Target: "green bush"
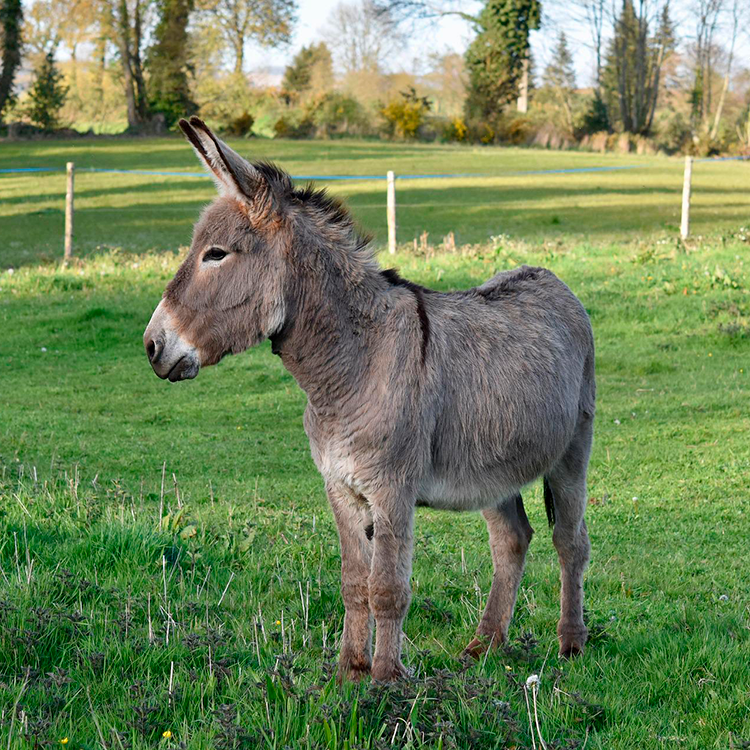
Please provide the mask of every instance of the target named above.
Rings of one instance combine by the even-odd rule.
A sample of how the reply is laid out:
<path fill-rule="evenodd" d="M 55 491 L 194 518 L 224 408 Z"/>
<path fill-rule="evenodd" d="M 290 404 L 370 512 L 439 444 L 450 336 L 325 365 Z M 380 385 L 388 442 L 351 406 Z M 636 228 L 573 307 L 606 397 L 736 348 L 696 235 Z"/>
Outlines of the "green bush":
<path fill-rule="evenodd" d="M 443 126 L 441 138 L 444 142 L 464 142 L 467 140 L 469 133 L 467 125 L 462 117 L 454 117 Z"/>
<path fill-rule="evenodd" d="M 273 129 L 274 137 L 285 138 L 296 138 L 300 139 L 313 137 L 315 130 L 315 125 L 307 111 L 298 109 L 290 109 L 284 114 L 278 118 L 274 124 Z"/>
<path fill-rule="evenodd" d="M 499 118 L 497 128 L 497 137 L 501 142 L 516 145 L 522 145 L 527 143 L 533 136 L 534 129 L 531 121 L 529 117 L 517 114 L 508 114 Z"/>
<path fill-rule="evenodd" d="M 431 107 L 426 97 L 419 97 L 412 86 L 407 92 L 401 92 L 401 99 L 393 100 L 381 109 L 380 112 L 385 121 L 385 131 L 387 136 L 407 139 L 413 139 L 417 138 L 420 128 L 424 122 L 425 118 Z"/>
<path fill-rule="evenodd" d="M 657 120 L 655 128 L 656 133 L 655 140 L 657 147 L 670 154 L 685 152 L 690 150 L 692 142 L 692 132 L 689 121 L 679 112 L 664 112 Z"/>
<path fill-rule="evenodd" d="M 483 120 L 471 120 L 468 124 L 468 140 L 475 143 L 481 143 L 487 145 L 494 143 L 497 136 L 497 131 L 496 124 Z"/>
<path fill-rule="evenodd" d="M 367 118 L 361 104 L 355 99 L 340 93 L 332 92 L 327 94 L 312 106 L 311 118 L 318 130 L 318 135 L 329 137 L 337 135 L 366 134 L 367 126 Z"/>
<path fill-rule="evenodd" d="M 219 79 L 214 79 L 205 83 L 196 97 L 198 101 L 206 102 L 200 105 L 199 115 L 205 120 L 214 124 L 220 129 L 230 132 L 244 124 L 240 121 L 247 116 L 252 117 L 254 123 L 250 126 L 254 133 L 258 134 L 257 122 L 260 118 L 260 113 L 272 112 L 272 122 L 276 121 L 282 108 L 274 92 L 253 89 L 243 77 L 231 74 Z M 264 135 L 272 136 L 270 124 L 268 130 Z M 238 135 L 244 135 L 248 133 L 249 128 Z"/>
<path fill-rule="evenodd" d="M 229 122 L 225 129 L 226 134 L 238 137 L 244 137 L 252 134 L 252 129 L 256 119 L 246 111 L 241 114 Z"/>

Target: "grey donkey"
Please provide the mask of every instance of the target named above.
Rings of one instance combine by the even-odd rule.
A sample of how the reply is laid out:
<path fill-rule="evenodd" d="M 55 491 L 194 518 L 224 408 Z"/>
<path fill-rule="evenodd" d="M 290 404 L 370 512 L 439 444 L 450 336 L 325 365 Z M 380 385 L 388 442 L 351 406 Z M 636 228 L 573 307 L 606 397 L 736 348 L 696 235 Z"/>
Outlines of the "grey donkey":
<path fill-rule="evenodd" d="M 344 207 L 321 190 L 294 187 L 289 176 L 272 164 L 247 162 L 212 134 L 201 120 L 194 118 L 179 125 L 218 184 L 219 196 L 195 225 L 191 250 L 167 288 L 144 334 L 145 348 L 156 375 L 174 381 L 195 377 L 201 368 L 267 340 L 308 397 L 304 423 L 315 462 L 322 476 L 339 531 L 345 614 L 339 661 L 339 678 L 391 681 L 407 675 L 401 659 L 403 622 L 409 606 L 415 508 L 422 505 L 445 510 L 481 511 L 488 526 L 494 574 L 486 607 L 467 653 L 474 656 L 505 642 L 532 532 L 519 489 L 541 475 L 546 507 L 561 568 L 561 612 L 557 630 L 562 657 L 581 653 L 588 634 L 583 618 L 582 580 L 590 549 L 585 521 L 586 479 L 595 408 L 594 341 L 587 313 L 568 287 L 547 269 L 526 267 L 500 273 L 479 287 L 452 293 L 438 293 L 402 279 L 394 270 L 382 270 Z M 376 635 L 372 656 L 373 619 Z"/>

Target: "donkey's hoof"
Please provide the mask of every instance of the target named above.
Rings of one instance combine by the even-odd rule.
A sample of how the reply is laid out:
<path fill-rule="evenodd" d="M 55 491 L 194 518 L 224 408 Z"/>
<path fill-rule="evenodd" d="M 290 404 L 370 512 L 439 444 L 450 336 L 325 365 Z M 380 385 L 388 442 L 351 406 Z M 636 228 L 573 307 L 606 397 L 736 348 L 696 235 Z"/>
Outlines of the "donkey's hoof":
<path fill-rule="evenodd" d="M 560 644 L 559 657 L 563 659 L 571 659 L 583 654 L 588 634 L 586 629 L 577 631 L 560 633 L 559 638 Z"/>
<path fill-rule="evenodd" d="M 488 649 L 488 645 L 486 642 L 475 637 L 465 648 L 460 656 L 478 660 Z"/>
<path fill-rule="evenodd" d="M 462 653 L 462 657 L 469 657 L 475 660 L 477 660 L 487 652 L 492 647 L 496 647 L 500 644 L 494 638 L 482 637 L 475 637 L 465 648 Z"/>
<path fill-rule="evenodd" d="M 374 681 L 385 683 L 390 683 L 408 679 L 410 675 L 408 671 L 400 661 L 387 664 L 374 664 L 371 673 Z"/>
<path fill-rule="evenodd" d="M 339 659 L 336 682 L 340 684 L 345 681 L 359 682 L 364 678 L 370 675 L 371 665 L 369 659 L 359 658 L 350 658 L 344 657 Z"/>
<path fill-rule="evenodd" d="M 462 657 L 468 657 L 477 660 L 489 650 L 498 648 L 506 641 L 503 637 L 496 634 L 492 635 L 478 634 L 466 647 L 462 653 Z"/>
<path fill-rule="evenodd" d="M 584 650 L 583 648 L 575 645 L 573 645 L 563 650 L 562 647 L 559 652 L 559 658 L 565 660 L 571 660 L 583 654 Z"/>

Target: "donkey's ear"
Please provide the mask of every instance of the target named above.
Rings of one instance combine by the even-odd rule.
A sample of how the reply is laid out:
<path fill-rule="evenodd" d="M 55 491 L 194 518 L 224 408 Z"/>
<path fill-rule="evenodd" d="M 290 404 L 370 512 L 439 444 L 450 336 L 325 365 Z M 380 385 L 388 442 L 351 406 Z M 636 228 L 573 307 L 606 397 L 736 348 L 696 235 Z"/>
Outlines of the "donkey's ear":
<path fill-rule="evenodd" d="M 203 121 L 196 117 L 191 117 L 189 122 L 183 118 L 179 122 L 180 127 L 213 177 L 221 194 L 229 195 L 238 199 L 254 202 L 260 192 L 265 192 L 266 182 L 260 172 L 213 134 Z"/>

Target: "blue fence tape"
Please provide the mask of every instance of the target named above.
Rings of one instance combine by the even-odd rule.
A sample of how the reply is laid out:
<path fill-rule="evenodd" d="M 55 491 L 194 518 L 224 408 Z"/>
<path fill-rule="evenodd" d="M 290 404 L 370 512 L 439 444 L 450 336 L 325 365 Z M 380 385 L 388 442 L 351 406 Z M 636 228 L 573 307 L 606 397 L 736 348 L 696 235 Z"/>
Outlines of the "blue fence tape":
<path fill-rule="evenodd" d="M 64 168 L 54 167 L 33 167 L 29 168 L 20 168 L 0 169 L 0 173 L 31 173 L 35 172 L 58 171 L 64 171 Z"/>
<path fill-rule="evenodd" d="M 527 170 L 509 171 L 495 174 L 479 173 L 396 174 L 398 180 L 413 179 L 495 178 L 493 177 L 556 174 L 575 174 L 655 168 L 664 165 L 658 162 L 638 165 L 618 165 L 538 170 Z M 77 167 L 78 172 L 129 174 L 152 176 L 163 176 L 209 178 L 206 172 L 190 172 L 114 169 L 87 167 Z M 294 180 L 344 181 L 385 180 L 386 174 L 368 175 L 291 175 Z M 27 173 L 58 171 L 64 171 L 65 167 L 29 167 L 25 168 L 10 168 L 0 169 L 0 174 Z M 728 157 L 710 157 L 695 159 L 696 162 L 717 162 L 743 160 L 749 160 L 750 156 L 732 156 Z"/>

